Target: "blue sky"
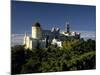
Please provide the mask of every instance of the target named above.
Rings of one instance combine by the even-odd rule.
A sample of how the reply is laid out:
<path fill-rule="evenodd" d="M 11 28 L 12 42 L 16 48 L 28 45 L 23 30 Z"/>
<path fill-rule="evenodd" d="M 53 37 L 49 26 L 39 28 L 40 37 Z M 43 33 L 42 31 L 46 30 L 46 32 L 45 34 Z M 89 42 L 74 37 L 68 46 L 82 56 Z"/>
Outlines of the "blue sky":
<path fill-rule="evenodd" d="M 11 6 L 11 33 L 20 33 L 31 32 L 31 28 L 33 23 L 38 22 L 40 23 L 43 29 L 49 29 L 49 30 L 53 27 L 58 27 L 62 30 L 64 30 L 64 26 L 66 22 L 69 22 L 71 26 L 72 30 L 76 30 L 79 31 L 77 30 L 86 31 L 95 31 L 96 29 L 96 7 L 94 6 L 78 5 L 61 4 L 48 3 L 44 3 L 30 2 L 16 1 L 12 1 Z"/>

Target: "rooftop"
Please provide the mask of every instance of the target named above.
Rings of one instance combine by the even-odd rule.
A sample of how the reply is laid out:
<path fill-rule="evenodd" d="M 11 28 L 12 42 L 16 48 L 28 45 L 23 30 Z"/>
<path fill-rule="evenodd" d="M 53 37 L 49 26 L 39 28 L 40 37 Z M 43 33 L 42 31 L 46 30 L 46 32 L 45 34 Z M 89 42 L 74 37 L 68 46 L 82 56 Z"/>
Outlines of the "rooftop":
<path fill-rule="evenodd" d="M 38 22 L 35 23 L 31 26 L 40 27 L 40 23 Z"/>

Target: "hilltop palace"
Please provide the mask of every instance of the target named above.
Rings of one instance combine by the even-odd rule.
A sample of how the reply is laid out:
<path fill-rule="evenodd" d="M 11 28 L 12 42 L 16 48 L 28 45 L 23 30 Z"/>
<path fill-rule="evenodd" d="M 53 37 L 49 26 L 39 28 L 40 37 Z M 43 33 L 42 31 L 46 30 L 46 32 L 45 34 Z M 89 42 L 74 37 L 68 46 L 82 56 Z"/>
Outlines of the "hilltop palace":
<path fill-rule="evenodd" d="M 28 48 L 32 50 L 33 49 L 38 47 L 41 48 L 47 48 L 48 46 L 48 44 L 56 45 L 58 47 L 62 47 L 62 43 L 63 43 L 65 37 L 71 38 L 80 39 L 80 33 L 76 32 L 71 32 L 70 30 L 70 26 L 68 22 L 65 26 L 65 31 L 61 33 L 60 30 L 60 28 L 54 28 L 53 26 L 52 30 L 42 30 L 40 23 L 36 22 L 36 23 L 32 25 L 32 36 L 31 37 L 26 34 L 25 33 L 24 40 L 24 44 L 26 49 L 28 49 Z"/>

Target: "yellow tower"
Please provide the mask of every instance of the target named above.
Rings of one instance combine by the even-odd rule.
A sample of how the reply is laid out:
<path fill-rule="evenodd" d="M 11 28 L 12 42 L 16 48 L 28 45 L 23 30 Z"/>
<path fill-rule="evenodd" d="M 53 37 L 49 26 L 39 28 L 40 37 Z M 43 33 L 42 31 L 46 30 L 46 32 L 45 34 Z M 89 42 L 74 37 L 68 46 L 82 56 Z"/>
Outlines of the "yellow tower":
<path fill-rule="evenodd" d="M 35 39 L 41 39 L 42 37 L 42 32 L 40 24 L 37 22 L 36 23 L 32 25 L 32 38 Z"/>

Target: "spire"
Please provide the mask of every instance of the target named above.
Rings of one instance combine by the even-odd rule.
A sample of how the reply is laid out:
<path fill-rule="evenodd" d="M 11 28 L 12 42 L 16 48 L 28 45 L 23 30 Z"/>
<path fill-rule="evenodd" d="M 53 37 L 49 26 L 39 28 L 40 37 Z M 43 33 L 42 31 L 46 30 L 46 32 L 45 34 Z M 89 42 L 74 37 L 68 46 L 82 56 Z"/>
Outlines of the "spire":
<path fill-rule="evenodd" d="M 25 31 L 24 41 L 24 45 L 26 45 L 27 41 L 27 33 Z"/>
<path fill-rule="evenodd" d="M 27 32 L 25 32 L 25 36 L 27 36 Z"/>

